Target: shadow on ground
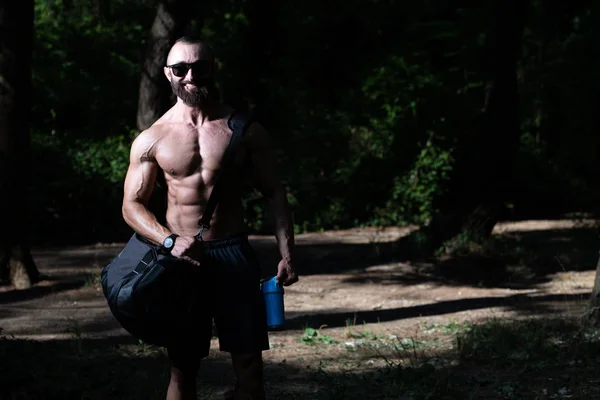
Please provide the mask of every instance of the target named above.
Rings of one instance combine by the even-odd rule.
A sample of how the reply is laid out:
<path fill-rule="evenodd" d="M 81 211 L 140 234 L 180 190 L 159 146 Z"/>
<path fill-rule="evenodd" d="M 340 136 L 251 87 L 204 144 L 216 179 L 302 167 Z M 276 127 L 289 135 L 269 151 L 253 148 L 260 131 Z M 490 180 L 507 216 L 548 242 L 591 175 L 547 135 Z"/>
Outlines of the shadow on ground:
<path fill-rule="evenodd" d="M 531 288 L 550 279 L 550 275 L 562 271 L 585 271 L 595 269 L 599 249 L 597 228 L 583 227 L 524 232 L 513 232 L 493 236 L 493 246 L 485 254 L 444 258 L 420 257 L 412 241 L 405 237 L 389 242 L 355 243 L 298 243 L 296 255 L 296 265 L 301 275 L 340 274 L 355 274 L 345 282 L 361 283 L 361 282 L 410 285 L 428 282 L 439 282 L 445 285 L 470 285 L 481 287 Z M 34 254 L 39 265 L 50 270 L 84 267 L 99 269 L 107 264 L 122 248 L 118 246 L 76 249 L 68 251 L 50 250 L 39 251 Z M 275 275 L 280 256 L 274 240 L 260 240 L 251 242 L 261 258 L 264 277 Z M 405 268 L 401 273 L 370 276 L 368 268 L 395 263 L 409 263 L 413 268 Z"/>
<path fill-rule="evenodd" d="M 86 281 L 96 279 L 102 267 L 108 264 L 121 249 L 117 246 L 97 248 L 48 249 L 44 250 L 33 251 L 33 257 L 41 273 L 41 282 L 28 289 L 16 290 L 6 284 L 0 286 L 0 305 L 23 301 L 31 300 L 83 287 L 90 282 Z"/>
<path fill-rule="evenodd" d="M 79 288 L 83 286 L 85 282 L 84 279 L 79 279 L 58 281 L 54 281 L 46 277 L 45 281 L 46 285 L 42 286 L 34 286 L 28 289 L 16 290 L 11 290 L 4 292 L 0 292 L 0 304 L 10 303 L 20 301 L 24 301 L 46 296 L 50 294 Z"/>
<path fill-rule="evenodd" d="M 338 312 L 329 312 L 321 310 L 317 313 L 305 314 L 295 316 L 295 312 L 286 312 L 286 326 L 290 329 L 303 329 L 307 327 L 317 327 L 325 325 L 329 328 L 344 327 L 353 321 L 357 323 L 371 323 L 386 322 L 419 317 L 435 316 L 473 310 L 497 307 L 503 307 L 507 310 L 516 312 L 517 315 L 529 317 L 536 316 L 551 316 L 557 313 L 557 306 L 581 312 L 591 293 L 583 293 L 581 294 L 559 294 L 536 296 L 521 294 L 505 297 L 486 297 L 441 301 L 429 304 L 382 310 Z"/>
<path fill-rule="evenodd" d="M 405 237 L 393 242 L 378 242 L 360 244 L 326 243 L 322 244 L 300 243 L 297 249 L 296 266 L 302 276 L 328 274 L 344 274 L 341 282 L 357 284 L 365 283 L 387 285 L 415 285 L 425 283 L 434 283 L 442 285 L 468 285 L 476 287 L 530 289 L 549 281 L 553 273 L 571 271 L 589 271 L 595 269 L 598 253 L 598 233 L 596 228 L 577 228 L 527 232 L 513 232 L 494 236 L 492 250 L 485 255 L 474 255 L 445 258 L 418 258 Z M 34 256 L 43 273 L 50 275 L 43 285 L 38 285 L 30 289 L 18 291 L 5 286 L 0 287 L 0 304 L 33 299 L 83 286 L 91 274 L 97 274 L 121 249 L 121 245 L 64 249 L 47 249 L 34 252 Z M 253 244 L 262 261 L 263 277 L 269 277 L 275 274 L 279 256 L 274 240 L 253 240 Z"/>
<path fill-rule="evenodd" d="M 265 365 L 268 397 L 272 399 L 300 399 L 321 400 L 346 399 L 443 399 L 548 398 L 595 399 L 600 395 L 596 371 L 599 363 L 596 355 L 600 349 L 597 331 L 581 331 L 578 324 L 562 320 L 535 320 L 522 322 L 506 322 L 490 321 L 484 324 L 465 327 L 447 336 L 453 347 L 427 348 L 427 342 L 417 341 L 413 348 L 401 348 L 393 343 L 373 340 L 372 345 L 350 350 L 342 345 L 329 344 L 327 354 L 320 356 L 318 346 L 314 348 L 313 355 L 302 359 L 288 360 L 276 357 Z M 169 375 L 168 363 L 164 351 L 137 344 L 126 338 L 90 340 L 74 338 L 69 340 L 38 342 L 8 339 L 0 340 L 0 399 L 159 399 L 164 399 Z M 219 399 L 221 393 L 233 383 L 233 375 L 228 358 L 222 353 L 213 353 L 202 365 L 199 383 L 201 399 Z"/>
<path fill-rule="evenodd" d="M 307 326 L 316 328 L 325 325 L 329 328 L 347 327 L 349 323 L 367 324 L 374 324 L 413 318 L 437 316 L 467 311 L 501 307 L 522 317 L 550 317 L 559 313 L 563 315 L 581 315 L 591 294 L 586 292 L 578 294 L 566 294 L 536 295 L 520 294 L 504 297 L 485 297 L 450 300 L 421 305 L 379 310 L 359 311 L 321 310 L 317 312 L 302 312 L 286 311 L 286 329 L 303 331 Z M 90 319 L 79 319 L 75 322 L 66 321 L 63 325 L 54 325 L 44 328 L 41 333 L 38 326 L 24 327 L 17 330 L 7 330 L 4 334 L 20 335 L 51 334 L 63 334 L 71 332 L 81 332 L 90 337 L 98 337 L 106 335 L 125 334 L 114 318 L 108 312 Z"/>
<path fill-rule="evenodd" d="M 353 274 L 343 282 L 413 285 L 428 282 L 438 282 L 444 285 L 469 285 L 477 287 L 494 287 L 528 289 L 549 281 L 551 275 L 558 272 L 594 270 L 598 259 L 598 229 L 582 227 L 528 232 L 513 232 L 494 236 L 491 248 L 482 254 L 436 258 L 423 258 L 415 252 L 410 241 L 405 237 L 392 242 L 357 244 L 304 244 L 297 246 L 296 263 L 302 275 L 337 274 Z M 276 246 L 270 244 L 259 243 L 254 245 L 258 252 L 265 267 L 265 276 L 273 273 L 279 259 Z M 387 274 L 373 274 L 368 272 L 374 267 L 395 263 L 409 265 L 397 273 Z"/>

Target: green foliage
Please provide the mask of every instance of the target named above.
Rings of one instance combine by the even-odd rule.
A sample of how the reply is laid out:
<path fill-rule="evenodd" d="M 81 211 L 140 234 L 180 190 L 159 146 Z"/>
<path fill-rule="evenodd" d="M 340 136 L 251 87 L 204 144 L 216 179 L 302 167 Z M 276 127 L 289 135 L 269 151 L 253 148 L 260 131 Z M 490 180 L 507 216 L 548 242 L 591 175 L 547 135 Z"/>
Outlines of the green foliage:
<path fill-rule="evenodd" d="M 35 4 L 35 36 L 33 59 L 34 107 L 33 131 L 52 132 L 63 137 L 67 136 L 77 139 L 84 137 L 104 138 L 113 135 L 120 135 L 134 127 L 140 74 L 139 68 L 144 49 L 143 45 L 155 8 L 147 2 L 118 0 L 110 2 L 111 15 L 101 16 L 91 3 L 80 0 L 67 3 L 62 1 L 37 0 Z"/>
<path fill-rule="evenodd" d="M 283 383 L 294 377 L 295 385 L 273 384 L 267 386 L 269 396 L 280 399 L 309 397 L 316 400 L 347 399 L 497 399 L 567 398 L 598 399 L 597 355 L 599 349 L 598 332 L 582 329 L 575 322 L 563 318 L 559 320 L 534 319 L 527 321 L 490 321 L 469 326 L 465 324 L 431 325 L 438 329 L 451 328 L 443 335 L 452 336 L 459 335 L 462 339 L 460 350 L 444 348 L 431 353 L 409 349 L 389 355 L 389 362 L 376 353 L 348 353 L 343 347 L 329 346 L 325 355 L 317 347 L 312 351 L 303 351 L 301 342 L 270 350 L 285 360 L 270 370 L 270 382 Z M 11 362 L 0 363 L 0 375 L 3 379 L 2 396 L 6 398 L 41 398 L 164 399 L 169 379 L 169 362 L 165 350 L 137 342 L 134 338 L 95 338 L 82 321 L 68 320 L 64 326 L 70 337 L 60 340 L 27 340 L 5 337 L 0 327 L 0 357 Z M 230 381 L 222 379 L 231 369 L 230 361 L 222 357 L 211 357 L 211 373 L 204 375 L 198 398 L 211 398 L 224 391 Z M 410 362 L 402 362 L 408 357 L 413 357 Z"/>
<path fill-rule="evenodd" d="M 462 7 L 443 4 L 385 1 L 282 2 L 262 11 L 255 1 L 206 2 L 202 11 L 190 16 L 191 24 L 214 47 L 219 68 L 218 81 L 226 103 L 255 110 L 270 133 L 293 210 L 297 232 L 368 225 L 427 224 L 436 213 L 435 200 L 445 192 L 456 161 L 456 144 L 479 128 L 486 76 L 481 64 L 482 48 L 490 22 L 487 3 Z M 115 0 L 108 2 L 36 0 L 32 118 L 34 171 L 31 219 L 37 222 L 36 240 L 56 238 L 56 228 L 80 240 L 116 240 L 124 229 L 120 213 L 123 177 L 126 171 L 128 146 L 134 135 L 139 82 L 147 35 L 156 11 L 157 1 Z M 588 61 L 598 52 L 598 5 L 580 3 L 559 10 L 558 4 L 534 2 L 528 16 L 518 68 L 522 135 L 519 155 L 513 166 L 514 185 L 508 194 L 514 215 L 597 208 L 600 192 L 594 181 L 600 170 L 593 154 L 600 141 L 594 130 L 596 84 L 600 74 Z M 243 201 L 250 229 L 268 233 L 272 225 L 265 202 L 257 192 L 249 190 Z"/>
<path fill-rule="evenodd" d="M 564 353 L 570 356 L 584 354 L 588 346 L 597 344 L 597 334 L 588 332 L 574 332 L 574 328 L 571 322 L 561 321 L 505 321 L 497 319 L 491 319 L 485 323 L 471 326 L 456 335 L 456 347 L 462 360 L 475 360 L 484 359 L 495 364 L 509 365 L 521 360 L 536 361 L 546 359 L 550 357 L 559 357 Z"/>
<path fill-rule="evenodd" d="M 114 136 L 101 139 L 88 139 L 70 140 L 56 136 L 50 136 L 34 133 L 32 137 L 32 168 L 35 172 L 32 177 L 32 187 L 36 189 L 30 197 L 31 211 L 29 218 L 36 223 L 37 229 L 32 232 L 33 240 L 47 242 L 56 238 L 47 236 L 49 232 L 59 231 L 62 235 L 69 236 L 72 242 L 85 241 L 92 237 L 98 240 L 113 240 L 125 237 L 127 231 L 121 216 L 121 202 L 123 194 L 123 180 L 127 169 L 130 143 L 132 139 L 129 135 Z"/>
<path fill-rule="evenodd" d="M 465 321 L 461 323 L 455 321 L 451 321 L 451 322 L 444 324 L 435 323 L 429 324 L 424 327 L 424 332 L 428 333 L 439 332 L 445 334 L 457 334 L 462 333 L 467 331 L 471 328 L 473 324 L 469 321 Z"/>
<path fill-rule="evenodd" d="M 426 225 L 437 212 L 433 203 L 437 196 L 443 193 L 449 178 L 449 174 L 452 169 L 452 157 L 450 151 L 435 145 L 430 138 L 422 148 L 414 164 L 407 174 L 395 178 L 391 196 L 384 207 L 377 209 L 377 216 L 376 223 L 383 225 L 393 225 L 406 220 Z"/>
<path fill-rule="evenodd" d="M 99 290 L 101 289 L 101 270 L 98 271 L 94 273 L 91 273 L 87 274 L 84 283 L 84 287 L 90 287 L 95 288 Z"/>
<path fill-rule="evenodd" d="M 75 147 L 69 149 L 68 156 L 72 161 L 74 171 L 85 178 L 89 179 L 96 176 L 113 184 L 122 184 L 126 173 L 129 162 L 129 152 L 131 139 L 121 135 L 107 138 L 95 141 L 89 140 L 84 140 L 77 142 Z"/>
<path fill-rule="evenodd" d="M 313 328 L 307 327 L 304 332 L 301 338 L 301 342 L 307 345 L 312 346 L 319 344 L 333 344 L 338 343 L 329 335 L 321 334 L 320 330 L 321 329 L 317 330 Z"/>

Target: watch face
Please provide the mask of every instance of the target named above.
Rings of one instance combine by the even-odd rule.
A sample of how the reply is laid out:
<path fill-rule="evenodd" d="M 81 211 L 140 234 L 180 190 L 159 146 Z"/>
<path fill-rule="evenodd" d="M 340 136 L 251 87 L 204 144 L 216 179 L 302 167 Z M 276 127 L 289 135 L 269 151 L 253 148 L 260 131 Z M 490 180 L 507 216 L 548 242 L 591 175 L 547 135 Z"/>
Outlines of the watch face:
<path fill-rule="evenodd" d="M 167 237 L 169 238 L 166 238 L 163 245 L 167 248 L 171 248 L 173 246 L 174 242 L 172 238 L 171 237 Z"/>

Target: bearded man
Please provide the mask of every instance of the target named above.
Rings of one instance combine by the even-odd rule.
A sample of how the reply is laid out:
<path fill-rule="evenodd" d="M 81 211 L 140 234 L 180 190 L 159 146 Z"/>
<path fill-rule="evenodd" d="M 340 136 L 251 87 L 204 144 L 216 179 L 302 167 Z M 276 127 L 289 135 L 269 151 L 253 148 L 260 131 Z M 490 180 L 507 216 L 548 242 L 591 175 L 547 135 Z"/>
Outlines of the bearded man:
<path fill-rule="evenodd" d="M 277 282 L 287 287 L 299 280 L 293 265 L 294 251 L 293 224 L 285 190 L 276 173 L 276 167 L 265 129 L 257 122 L 252 123 L 243 138 L 242 146 L 235 157 L 231 172 L 222 183 L 219 203 L 213 214 L 209 229 L 202 234 L 202 241 L 198 240 L 199 223 L 214 185 L 214 179 L 232 134 L 227 122 L 235 110 L 221 102 L 215 82 L 215 60 L 210 47 L 200 41 L 185 37 L 178 40 L 170 50 L 164 72 L 177 98 L 176 104 L 134 140 L 130 153 L 130 162 L 124 184 L 123 217 L 130 227 L 147 240 L 161 246 L 163 250 L 200 269 L 202 278 L 198 280 L 198 292 L 209 293 L 211 301 L 201 304 L 197 319 L 201 334 L 191 337 L 185 332 L 167 348 L 171 364 L 171 376 L 167 394 L 167 400 L 196 399 L 196 381 L 201 359 L 209 354 L 213 318 L 218 334 L 220 350 L 230 353 L 237 380 L 236 389 L 230 395 L 232 399 L 264 399 L 262 351 L 267 350 L 269 346 L 264 304 L 260 290 L 260 277 L 258 261 L 248 241 L 241 199 L 245 181 L 249 178 L 271 203 L 276 223 L 275 234 L 282 259 L 278 265 Z M 165 226 L 161 224 L 147 206 L 159 173 L 165 177 L 168 196 Z"/>

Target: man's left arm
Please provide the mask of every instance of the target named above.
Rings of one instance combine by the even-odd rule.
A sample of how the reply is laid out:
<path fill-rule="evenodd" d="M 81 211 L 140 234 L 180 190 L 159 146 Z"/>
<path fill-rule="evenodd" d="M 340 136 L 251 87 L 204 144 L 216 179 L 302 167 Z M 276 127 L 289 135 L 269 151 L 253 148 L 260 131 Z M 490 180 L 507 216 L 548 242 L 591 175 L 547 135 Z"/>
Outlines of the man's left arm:
<path fill-rule="evenodd" d="M 294 267 L 294 228 L 292 214 L 287 199 L 287 193 L 276 172 L 276 165 L 266 130 L 259 123 L 253 123 L 246 134 L 246 139 L 251 156 L 253 179 L 257 188 L 269 201 L 272 208 L 275 220 L 275 234 L 282 259 L 278 266 L 277 281 L 284 286 L 288 286 L 298 281 L 298 277 Z"/>

